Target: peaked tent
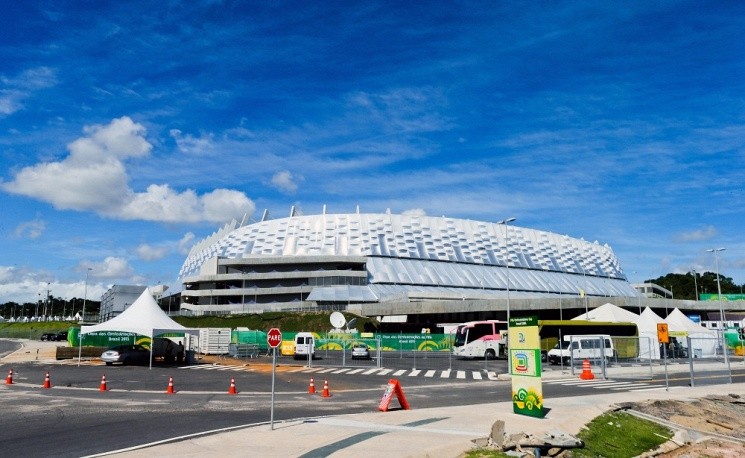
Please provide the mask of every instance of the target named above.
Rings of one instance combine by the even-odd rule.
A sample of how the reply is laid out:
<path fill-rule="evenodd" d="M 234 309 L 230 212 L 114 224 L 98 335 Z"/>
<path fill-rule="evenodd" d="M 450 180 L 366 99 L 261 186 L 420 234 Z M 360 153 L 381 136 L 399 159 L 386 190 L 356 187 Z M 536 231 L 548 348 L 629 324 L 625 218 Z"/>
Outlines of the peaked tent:
<path fill-rule="evenodd" d="M 665 322 L 663 318 L 658 315 L 647 306 L 636 321 L 640 339 L 639 357 L 645 359 L 649 358 L 656 359 L 660 359 L 660 348 L 658 343 L 657 324 Z"/>
<path fill-rule="evenodd" d="M 572 320 L 585 320 L 609 322 L 626 322 L 635 323 L 639 317 L 639 315 L 626 310 L 611 303 L 607 303 L 576 317 Z"/>
<path fill-rule="evenodd" d="M 694 356 L 712 356 L 716 354 L 719 343 L 717 332 L 708 329 L 696 323 L 691 320 L 676 307 L 664 320 L 669 326 L 670 334 L 674 336 L 686 336 L 692 339 L 691 343 L 692 349 L 689 349 Z M 678 339 L 685 343 L 686 339 Z"/>
<path fill-rule="evenodd" d="M 173 320 L 162 311 L 148 289 L 146 288 L 134 303 L 119 315 L 105 322 L 89 326 L 81 326 L 81 335 L 89 333 L 104 331 L 114 331 L 127 332 L 150 337 L 152 341 L 158 335 L 170 332 L 184 333 L 199 336 L 199 330 L 186 328 Z M 152 348 L 151 344 L 151 363 L 152 361 Z"/>

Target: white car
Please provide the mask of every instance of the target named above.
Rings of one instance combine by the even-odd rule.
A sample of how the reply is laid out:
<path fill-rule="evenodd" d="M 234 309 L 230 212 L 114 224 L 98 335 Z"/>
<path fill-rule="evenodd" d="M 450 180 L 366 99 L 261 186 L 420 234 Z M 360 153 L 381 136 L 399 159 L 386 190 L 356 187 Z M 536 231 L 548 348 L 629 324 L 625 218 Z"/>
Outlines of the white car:
<path fill-rule="evenodd" d="M 362 343 L 355 343 L 352 348 L 352 359 L 370 359 L 370 353 L 369 348 L 366 344 Z"/>

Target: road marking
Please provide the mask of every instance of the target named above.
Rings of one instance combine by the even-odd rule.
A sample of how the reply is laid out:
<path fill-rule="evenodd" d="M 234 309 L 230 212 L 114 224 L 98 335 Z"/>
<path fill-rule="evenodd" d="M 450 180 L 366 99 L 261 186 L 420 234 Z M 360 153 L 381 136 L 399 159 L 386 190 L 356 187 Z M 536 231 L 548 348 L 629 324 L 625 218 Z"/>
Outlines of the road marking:
<path fill-rule="evenodd" d="M 342 369 L 337 370 L 331 373 L 335 374 L 341 374 L 346 372 L 350 370 L 352 368 L 344 368 Z"/>
<path fill-rule="evenodd" d="M 488 379 L 490 380 L 494 380 L 494 381 L 498 380 L 498 375 L 493 371 L 489 371 L 488 374 Z"/>
<path fill-rule="evenodd" d="M 412 370 L 409 376 L 412 377 L 416 376 L 423 371 L 419 370 Z"/>
<path fill-rule="evenodd" d="M 383 369 L 376 375 L 386 375 L 393 371 L 392 369 Z"/>
<path fill-rule="evenodd" d="M 319 374 L 321 374 L 331 372 L 335 370 L 335 368 L 330 368 L 332 369 L 324 369 L 317 372 Z"/>
<path fill-rule="evenodd" d="M 402 369 L 397 371 L 393 374 L 392 375 L 397 377 L 403 375 L 406 371 L 406 369 Z"/>
<path fill-rule="evenodd" d="M 381 369 L 376 368 L 375 369 L 371 369 L 367 371 L 363 372 L 362 376 L 363 375 L 368 375 L 372 374 L 376 372 Z"/>
<path fill-rule="evenodd" d="M 441 374 L 441 378 L 449 378 L 451 373 L 451 370 L 449 369 L 447 370 L 443 370 Z"/>
<path fill-rule="evenodd" d="M 356 369 L 355 369 L 348 372 L 347 375 L 354 374 L 356 374 L 365 370 L 366 369 L 360 368 Z"/>
<path fill-rule="evenodd" d="M 464 371 L 457 371 L 456 376 L 457 379 L 465 379 L 466 377 L 466 372 Z"/>
<path fill-rule="evenodd" d="M 433 377 L 436 372 L 436 370 L 428 370 L 424 375 L 424 377 Z"/>
<path fill-rule="evenodd" d="M 483 378 L 481 373 L 476 371 L 473 371 L 472 374 L 474 379 L 477 380 L 482 380 Z"/>

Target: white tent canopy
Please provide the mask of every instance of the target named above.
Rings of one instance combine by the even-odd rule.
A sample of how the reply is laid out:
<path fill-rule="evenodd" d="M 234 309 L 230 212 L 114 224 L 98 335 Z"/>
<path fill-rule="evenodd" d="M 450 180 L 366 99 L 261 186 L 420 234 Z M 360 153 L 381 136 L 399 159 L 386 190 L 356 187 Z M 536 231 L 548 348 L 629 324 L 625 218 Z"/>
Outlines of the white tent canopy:
<path fill-rule="evenodd" d="M 635 323 L 640 315 L 626 310 L 611 303 L 607 303 L 576 317 L 572 320 L 587 320 L 605 322 L 628 322 Z"/>
<path fill-rule="evenodd" d="M 658 315 L 647 306 L 636 321 L 638 331 L 641 338 L 640 342 L 639 357 L 645 359 L 649 358 L 656 359 L 660 359 L 660 350 L 658 342 L 658 337 L 657 324 L 666 322 Z"/>
<path fill-rule="evenodd" d="M 199 330 L 186 328 L 173 320 L 162 311 L 148 289 L 146 288 L 136 301 L 128 308 L 117 316 L 105 322 L 90 326 L 81 326 L 81 335 L 89 333 L 104 331 L 115 331 L 132 333 L 150 337 L 153 342 L 156 335 L 167 333 L 182 333 L 198 336 Z M 150 355 L 150 365 L 152 368 L 153 350 L 155 345 L 151 344 Z"/>
<path fill-rule="evenodd" d="M 703 356 L 711 356 L 716 354 L 719 342 L 717 332 L 708 329 L 696 323 L 691 320 L 676 307 L 664 320 L 669 326 L 669 331 L 671 335 L 675 336 L 676 334 L 690 337 L 693 349 L 689 349 L 696 356 L 700 355 Z M 684 344 L 686 339 L 678 339 Z"/>
<path fill-rule="evenodd" d="M 173 320 L 162 311 L 149 291 L 146 288 L 134 303 L 119 315 L 105 322 L 94 325 L 81 327 L 81 334 L 105 331 L 116 331 L 134 333 L 152 338 L 163 333 L 176 332 L 181 332 L 196 335 L 200 334 L 198 330 L 186 328 Z"/>

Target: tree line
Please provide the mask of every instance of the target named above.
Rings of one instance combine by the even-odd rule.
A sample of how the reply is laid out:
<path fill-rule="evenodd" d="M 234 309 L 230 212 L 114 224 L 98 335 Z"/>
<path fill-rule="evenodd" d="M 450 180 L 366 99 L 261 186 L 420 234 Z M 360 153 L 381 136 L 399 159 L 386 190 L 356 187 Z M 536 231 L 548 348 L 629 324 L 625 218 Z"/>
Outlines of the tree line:
<path fill-rule="evenodd" d="M 83 308 L 84 298 L 75 298 L 67 299 L 49 296 L 48 298 L 34 302 L 17 303 L 11 301 L 0 305 L 0 316 L 7 319 L 13 317 L 23 317 L 58 316 L 62 317 L 73 316 L 77 313 L 81 313 Z M 85 302 L 86 316 L 90 314 L 97 314 L 100 309 L 100 301 L 95 301 L 88 298 Z"/>
<path fill-rule="evenodd" d="M 653 283 L 671 291 L 673 299 L 685 299 L 694 300 L 702 294 L 718 294 L 717 275 L 715 272 L 709 272 L 697 273 L 689 272 L 684 274 L 669 273 L 663 276 L 652 279 L 645 280 L 645 283 Z M 735 284 L 732 278 L 720 274 L 719 279 L 722 294 L 743 294 L 743 285 L 739 285 Z"/>

